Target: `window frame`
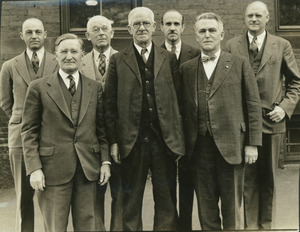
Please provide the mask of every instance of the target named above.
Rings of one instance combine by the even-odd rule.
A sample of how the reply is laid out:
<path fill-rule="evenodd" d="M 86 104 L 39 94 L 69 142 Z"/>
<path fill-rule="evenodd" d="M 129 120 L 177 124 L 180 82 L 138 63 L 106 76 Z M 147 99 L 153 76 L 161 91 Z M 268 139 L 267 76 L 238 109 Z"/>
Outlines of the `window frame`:
<path fill-rule="evenodd" d="M 287 31 L 285 32 L 292 31 L 290 32 L 300 31 L 300 24 L 298 25 L 281 25 L 280 22 L 281 13 L 280 8 L 281 10 L 280 0 L 276 0 L 275 2 L 276 18 L 275 16 L 276 20 L 276 31 L 284 31 L 282 32 Z M 298 16 L 299 18 L 300 20 L 300 15 Z"/>

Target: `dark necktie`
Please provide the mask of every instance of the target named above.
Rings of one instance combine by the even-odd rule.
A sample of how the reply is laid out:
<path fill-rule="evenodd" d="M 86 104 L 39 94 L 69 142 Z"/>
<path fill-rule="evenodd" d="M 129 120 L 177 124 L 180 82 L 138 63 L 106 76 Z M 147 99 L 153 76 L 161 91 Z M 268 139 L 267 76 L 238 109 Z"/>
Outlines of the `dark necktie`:
<path fill-rule="evenodd" d="M 36 75 L 37 71 L 38 73 L 39 67 L 39 59 L 36 52 L 33 52 L 32 58 L 31 61 L 33 68 L 33 69 Z"/>
<path fill-rule="evenodd" d="M 68 90 L 69 90 L 72 96 L 75 94 L 76 90 L 76 85 L 74 79 L 75 78 L 71 75 L 70 74 L 67 78 L 71 79 L 70 80 L 70 85 Z"/>
<path fill-rule="evenodd" d="M 258 53 L 257 36 L 256 38 L 256 36 L 254 37 L 253 38 L 252 43 L 251 41 L 249 48 L 251 52 L 252 50 L 252 52 L 254 56 L 255 57 Z"/>
<path fill-rule="evenodd" d="M 100 54 L 99 55 L 99 64 L 98 69 L 101 75 L 103 76 L 105 74 L 106 68 L 106 56 L 102 53 Z"/>
<path fill-rule="evenodd" d="M 147 59 L 145 54 L 147 51 L 147 49 L 146 48 L 142 48 L 141 53 L 142 58 L 145 64 L 147 61 Z"/>
<path fill-rule="evenodd" d="M 202 62 L 214 61 L 216 58 L 216 56 L 202 56 L 201 58 Z"/>
<path fill-rule="evenodd" d="M 171 48 L 171 51 L 172 53 L 176 53 L 176 46 L 173 44 Z"/>

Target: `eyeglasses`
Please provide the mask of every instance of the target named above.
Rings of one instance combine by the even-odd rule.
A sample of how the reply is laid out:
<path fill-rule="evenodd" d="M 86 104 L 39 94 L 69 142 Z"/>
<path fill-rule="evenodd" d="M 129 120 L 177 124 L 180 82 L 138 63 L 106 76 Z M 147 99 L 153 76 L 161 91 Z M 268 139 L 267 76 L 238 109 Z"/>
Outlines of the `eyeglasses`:
<path fill-rule="evenodd" d="M 143 24 L 144 28 L 148 28 L 152 25 L 151 24 L 149 21 L 145 21 L 143 22 L 137 22 L 133 23 L 133 27 L 136 29 L 139 29 Z"/>
<path fill-rule="evenodd" d="M 95 33 L 95 34 L 100 32 L 100 28 L 102 31 L 103 32 L 108 32 L 109 30 L 110 29 L 106 26 L 101 26 L 103 27 L 94 27 L 92 28 L 92 32 Z"/>

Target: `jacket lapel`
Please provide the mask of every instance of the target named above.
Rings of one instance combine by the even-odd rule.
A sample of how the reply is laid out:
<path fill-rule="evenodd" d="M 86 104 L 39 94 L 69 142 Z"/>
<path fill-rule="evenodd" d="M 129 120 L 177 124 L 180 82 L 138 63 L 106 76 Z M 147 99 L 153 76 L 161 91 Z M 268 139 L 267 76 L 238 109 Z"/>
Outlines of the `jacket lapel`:
<path fill-rule="evenodd" d="M 200 55 L 199 58 L 194 61 L 196 62 L 192 63 L 192 66 L 188 69 L 188 73 L 187 78 L 192 96 L 197 107 L 198 103 L 197 90 L 197 78 L 199 74 L 199 70 Z M 203 77 L 198 77 L 201 78 Z"/>
<path fill-rule="evenodd" d="M 276 43 L 272 36 L 268 32 L 267 35 L 267 39 L 266 37 L 265 47 L 263 53 L 263 54 L 260 65 L 257 72 L 258 74 L 260 71 L 264 66 L 270 58 L 272 55 L 273 54 L 269 51 L 276 51 Z"/>
<path fill-rule="evenodd" d="M 135 54 L 133 46 L 135 46 L 132 44 L 123 54 L 127 56 L 124 58 L 124 61 L 130 68 L 135 75 L 139 82 L 142 87 L 142 82 L 141 77 L 139 71 L 139 69 Z"/>
<path fill-rule="evenodd" d="M 81 76 L 82 90 L 81 104 L 80 109 L 78 124 L 79 125 L 83 119 L 84 115 L 86 114 L 87 108 L 88 108 L 91 96 L 91 82 L 83 75 L 79 75 Z"/>
<path fill-rule="evenodd" d="M 82 72 L 86 75 L 88 75 L 90 79 L 96 80 L 96 78 L 94 70 L 94 66 L 93 51 L 92 51 L 86 55 L 83 61 L 82 66 Z"/>
<path fill-rule="evenodd" d="M 250 60 L 249 56 L 248 45 L 247 37 L 247 33 L 241 36 L 240 37 L 239 44 L 237 45 L 238 47 L 237 46 L 240 55 L 244 56 L 245 57 L 249 60 Z"/>
<path fill-rule="evenodd" d="M 28 86 L 31 81 L 31 80 L 26 63 L 26 60 L 25 56 L 28 55 L 24 52 L 25 53 L 20 54 L 18 58 L 17 60 L 16 58 L 16 66 L 15 66 L 17 71 L 19 74 L 24 80 L 27 84 Z"/>
<path fill-rule="evenodd" d="M 215 75 L 213 81 L 212 86 L 209 97 L 210 99 L 212 96 L 220 86 L 227 76 L 228 73 L 232 66 L 232 62 L 227 53 L 221 52 L 219 60 L 216 67 Z"/>
<path fill-rule="evenodd" d="M 166 59 L 164 52 L 165 54 L 166 50 L 158 47 L 154 45 L 154 44 L 153 42 L 154 56 L 154 79 L 156 78 L 161 68 L 163 63 L 164 63 L 165 57 Z"/>
<path fill-rule="evenodd" d="M 64 97 L 63 93 L 61 89 L 60 83 L 58 78 L 60 78 L 58 72 L 52 75 L 54 76 L 52 77 L 48 80 L 48 83 L 49 87 L 47 91 L 48 94 L 52 99 L 58 107 L 66 116 L 72 122 L 73 122 L 71 116 L 71 115 Z"/>
<path fill-rule="evenodd" d="M 43 76 L 54 73 L 56 68 L 57 64 L 55 57 L 49 55 L 51 54 L 47 52 L 46 51 L 44 56 L 45 62 L 45 68 L 44 66 Z"/>

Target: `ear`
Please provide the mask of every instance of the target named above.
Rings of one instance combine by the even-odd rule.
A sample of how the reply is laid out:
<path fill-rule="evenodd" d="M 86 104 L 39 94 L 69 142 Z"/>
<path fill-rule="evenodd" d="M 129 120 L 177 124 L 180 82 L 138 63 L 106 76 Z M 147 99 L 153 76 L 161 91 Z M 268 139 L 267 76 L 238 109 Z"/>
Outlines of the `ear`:
<path fill-rule="evenodd" d="M 114 30 L 112 30 L 111 33 L 111 40 L 114 36 Z"/>
<path fill-rule="evenodd" d="M 128 24 L 127 29 L 131 36 L 133 34 L 132 31 L 132 29 L 130 25 L 129 26 Z"/>
<path fill-rule="evenodd" d="M 22 41 L 23 39 L 24 41 L 23 33 L 21 32 L 20 31 L 19 35 Z"/>
<path fill-rule="evenodd" d="M 163 27 L 165 25 L 161 24 L 160 23 L 160 28 L 162 32 L 164 32 Z"/>
<path fill-rule="evenodd" d="M 153 25 L 153 34 L 155 32 L 156 26 L 156 22 L 154 22 Z"/>
<path fill-rule="evenodd" d="M 221 42 L 223 40 L 225 35 L 225 31 L 223 30 L 221 33 Z"/>
<path fill-rule="evenodd" d="M 269 20 L 269 15 L 267 15 L 266 18 L 266 24 Z"/>
<path fill-rule="evenodd" d="M 85 32 L 86 39 L 87 38 L 90 42 L 90 36 L 89 32 Z"/>
<path fill-rule="evenodd" d="M 48 38 L 47 37 L 47 31 L 44 31 L 44 39 Z"/>
<path fill-rule="evenodd" d="M 185 28 L 185 24 L 182 24 L 182 32 L 183 32 Z"/>

